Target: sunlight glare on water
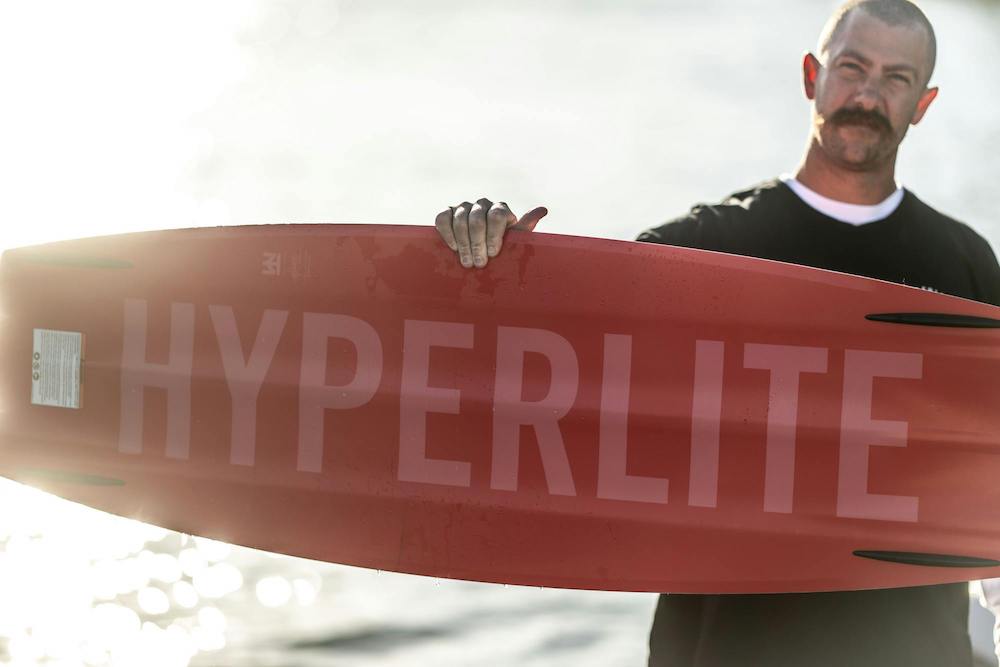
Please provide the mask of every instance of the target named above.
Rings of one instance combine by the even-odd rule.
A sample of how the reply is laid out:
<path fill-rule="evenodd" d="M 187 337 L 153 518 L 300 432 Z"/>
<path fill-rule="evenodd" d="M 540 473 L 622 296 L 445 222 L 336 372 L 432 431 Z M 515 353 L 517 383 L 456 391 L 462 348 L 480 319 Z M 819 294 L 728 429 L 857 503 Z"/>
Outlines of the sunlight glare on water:
<path fill-rule="evenodd" d="M 186 666 L 196 654 L 217 652 L 226 647 L 227 613 L 205 600 L 227 601 L 244 589 L 245 574 L 233 557 L 238 555 L 230 545 L 212 540 L 182 536 L 153 526 L 99 512 L 5 480 L 0 480 L 0 507 L 18 507 L 18 512 L 0 512 L 0 665 L 139 665 Z M 301 576 L 295 580 L 296 603 L 310 605 L 318 592 L 318 583 Z M 270 590 L 268 582 L 286 581 L 283 576 L 262 574 L 256 589 Z"/>
<path fill-rule="evenodd" d="M 261 604 L 268 607 L 279 607 L 288 603 L 292 597 L 293 589 L 286 578 L 279 576 L 272 576 L 260 580 L 256 586 L 256 595 Z"/>

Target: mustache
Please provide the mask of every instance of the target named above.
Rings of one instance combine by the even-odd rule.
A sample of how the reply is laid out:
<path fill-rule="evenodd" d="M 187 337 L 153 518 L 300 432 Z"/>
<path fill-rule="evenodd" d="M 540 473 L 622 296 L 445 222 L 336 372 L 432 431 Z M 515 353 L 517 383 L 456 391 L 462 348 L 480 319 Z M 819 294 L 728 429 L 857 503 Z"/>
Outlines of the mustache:
<path fill-rule="evenodd" d="M 838 126 L 859 125 L 887 134 L 892 133 L 892 126 L 888 119 L 877 111 L 868 111 L 856 108 L 842 108 L 835 112 L 830 118 L 831 123 Z"/>

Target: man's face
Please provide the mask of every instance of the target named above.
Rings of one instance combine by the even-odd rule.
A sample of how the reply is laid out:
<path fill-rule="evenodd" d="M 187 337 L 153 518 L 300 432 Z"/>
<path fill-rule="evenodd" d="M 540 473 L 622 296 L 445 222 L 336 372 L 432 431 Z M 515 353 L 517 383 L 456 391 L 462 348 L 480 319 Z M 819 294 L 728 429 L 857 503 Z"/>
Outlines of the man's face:
<path fill-rule="evenodd" d="M 806 61 L 806 93 L 814 101 L 813 110 L 814 138 L 833 161 L 848 169 L 866 171 L 884 163 L 893 157 L 910 124 L 916 124 L 936 94 L 936 90 L 926 90 L 926 82 L 929 77 L 929 36 L 919 25 L 889 25 L 861 10 L 853 10 L 826 53 L 821 54 L 822 64 L 810 79 L 810 60 Z"/>

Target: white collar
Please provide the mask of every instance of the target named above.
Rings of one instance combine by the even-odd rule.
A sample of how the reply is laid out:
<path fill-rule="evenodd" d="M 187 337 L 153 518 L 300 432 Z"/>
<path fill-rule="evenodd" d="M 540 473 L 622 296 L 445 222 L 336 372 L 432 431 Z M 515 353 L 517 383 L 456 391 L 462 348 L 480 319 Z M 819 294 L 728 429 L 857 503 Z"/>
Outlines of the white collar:
<path fill-rule="evenodd" d="M 897 184 L 896 190 L 883 201 L 874 205 L 859 205 L 842 202 L 823 196 L 804 185 L 793 176 L 789 174 L 782 174 L 779 179 L 785 184 L 808 205 L 818 211 L 836 220 L 858 226 L 886 218 L 898 208 L 904 196 L 904 189 Z"/>

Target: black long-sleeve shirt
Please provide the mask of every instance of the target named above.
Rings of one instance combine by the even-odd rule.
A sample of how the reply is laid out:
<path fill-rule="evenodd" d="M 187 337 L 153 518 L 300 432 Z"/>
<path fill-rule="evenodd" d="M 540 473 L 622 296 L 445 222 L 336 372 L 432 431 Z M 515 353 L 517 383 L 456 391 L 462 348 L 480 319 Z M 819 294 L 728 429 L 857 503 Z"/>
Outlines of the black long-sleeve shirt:
<path fill-rule="evenodd" d="M 898 589 L 800 594 L 746 595 L 661 595 L 650 635 L 650 665 L 657 667 L 828 667 L 968 667 L 973 663 L 968 632 L 968 599 L 966 583 Z M 988 243 L 968 226 L 938 213 L 907 190 L 898 208 L 884 219 L 857 226 L 835 220 L 812 208 L 780 181 L 772 180 L 726 198 L 721 204 L 696 206 L 687 215 L 639 234 L 638 240 L 710 250 L 783 261 L 875 278 L 1000 305 L 1000 267 Z"/>

